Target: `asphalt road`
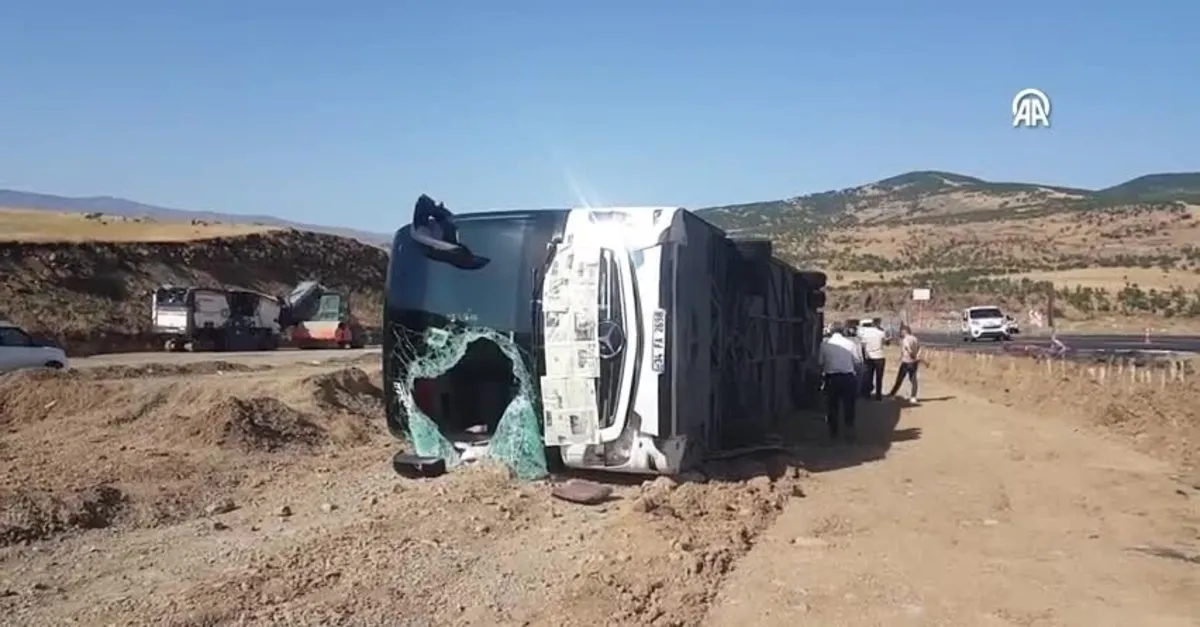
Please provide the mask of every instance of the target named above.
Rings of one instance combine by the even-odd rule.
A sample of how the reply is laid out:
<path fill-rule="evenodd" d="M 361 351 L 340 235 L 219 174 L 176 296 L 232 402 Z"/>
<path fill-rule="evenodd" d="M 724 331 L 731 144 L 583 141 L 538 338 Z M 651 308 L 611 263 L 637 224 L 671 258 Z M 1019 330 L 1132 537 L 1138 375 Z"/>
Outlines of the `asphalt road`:
<path fill-rule="evenodd" d="M 1064 334 L 1057 336 L 1058 340 L 1074 351 L 1102 352 L 1107 351 L 1159 351 L 1192 352 L 1200 353 L 1200 335 L 1168 335 L 1159 336 L 1151 335 L 1148 343 L 1143 335 L 1078 335 Z M 1052 344 L 1049 336 L 1015 336 L 1012 342 L 983 341 L 972 343 L 963 342 L 960 334 L 952 333 L 918 332 L 918 336 L 925 345 L 941 347 L 961 347 L 973 350 L 990 350 L 1001 351 L 1003 345 L 1023 344 L 1048 347 Z"/>
<path fill-rule="evenodd" d="M 168 363 L 177 364 L 210 361 L 226 361 L 253 365 L 258 364 L 274 365 L 325 360 L 335 358 L 352 358 L 380 354 L 380 347 L 374 346 L 361 349 L 338 350 L 334 349 L 313 350 L 282 349 L 278 351 L 174 353 L 159 352 L 107 354 L 71 359 L 71 366 L 77 368 L 113 365 L 138 365 L 152 363 Z M 1141 335 L 1059 335 L 1058 339 L 1075 352 L 1166 351 L 1200 353 L 1200 335 L 1151 336 L 1148 344 Z M 975 351 L 1002 351 L 1005 346 L 1028 345 L 1048 347 L 1051 343 L 1048 336 L 1016 336 L 1012 342 L 1000 342 L 984 341 L 972 343 L 963 342 L 960 335 L 955 333 L 918 331 L 918 336 L 924 345 L 945 348 L 960 348 Z"/>
<path fill-rule="evenodd" d="M 315 349 L 311 350 L 283 349 L 272 351 L 246 352 L 217 352 L 175 353 L 159 352 L 104 354 L 71 359 L 71 368 L 80 368 L 119 365 L 140 365 L 156 363 L 183 364 L 210 361 L 223 361 L 253 365 L 277 365 L 302 362 L 321 361 L 337 358 L 355 358 L 380 353 L 380 346 L 357 349 Z"/>

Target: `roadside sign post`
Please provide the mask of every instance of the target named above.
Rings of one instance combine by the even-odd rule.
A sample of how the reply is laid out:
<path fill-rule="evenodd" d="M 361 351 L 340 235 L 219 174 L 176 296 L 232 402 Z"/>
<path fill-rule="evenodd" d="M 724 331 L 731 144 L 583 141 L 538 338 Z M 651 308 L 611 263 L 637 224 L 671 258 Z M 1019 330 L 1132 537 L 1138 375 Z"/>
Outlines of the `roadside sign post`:
<path fill-rule="evenodd" d="M 912 299 L 916 304 L 918 311 L 918 320 L 923 321 L 925 312 L 925 305 L 931 298 L 931 290 L 928 288 L 912 288 Z"/>

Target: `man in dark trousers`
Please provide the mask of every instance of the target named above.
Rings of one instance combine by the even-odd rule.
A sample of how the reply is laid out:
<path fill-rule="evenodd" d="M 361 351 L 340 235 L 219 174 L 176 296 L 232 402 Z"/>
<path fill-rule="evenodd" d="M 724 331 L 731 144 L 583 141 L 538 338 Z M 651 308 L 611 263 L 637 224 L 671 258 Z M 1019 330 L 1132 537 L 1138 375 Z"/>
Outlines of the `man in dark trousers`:
<path fill-rule="evenodd" d="M 869 398 L 873 392 L 875 400 L 881 400 L 883 392 L 884 371 L 886 362 L 884 350 L 886 339 L 885 331 L 876 323 L 872 319 L 871 324 L 864 324 L 859 328 L 857 336 L 865 363 L 865 369 L 863 387 L 863 398 Z"/>
<path fill-rule="evenodd" d="M 830 336 L 822 342 L 820 353 L 820 360 L 823 372 L 827 406 L 827 424 L 831 440 L 836 440 L 840 432 L 839 413 L 846 424 L 847 440 L 854 441 L 856 437 L 856 405 L 859 393 L 858 373 L 862 368 L 861 348 L 857 343 L 844 335 L 842 328 L 835 326 L 831 331 Z"/>
<path fill-rule="evenodd" d="M 918 370 L 920 362 L 920 343 L 907 324 L 902 324 L 900 328 L 901 341 L 900 350 L 900 366 L 893 387 L 887 396 L 895 396 L 899 391 L 903 380 L 907 377 L 910 383 L 911 391 L 909 402 L 914 404 L 918 403 Z"/>

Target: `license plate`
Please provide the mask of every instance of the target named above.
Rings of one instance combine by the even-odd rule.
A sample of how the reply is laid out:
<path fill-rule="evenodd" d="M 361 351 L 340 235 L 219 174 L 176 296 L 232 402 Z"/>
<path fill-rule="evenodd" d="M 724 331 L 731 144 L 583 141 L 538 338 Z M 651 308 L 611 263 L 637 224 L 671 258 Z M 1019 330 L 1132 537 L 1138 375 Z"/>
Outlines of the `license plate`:
<path fill-rule="evenodd" d="M 665 369 L 666 325 L 666 312 L 662 309 L 656 309 L 652 315 L 651 360 L 652 370 L 657 373 L 663 373 Z"/>

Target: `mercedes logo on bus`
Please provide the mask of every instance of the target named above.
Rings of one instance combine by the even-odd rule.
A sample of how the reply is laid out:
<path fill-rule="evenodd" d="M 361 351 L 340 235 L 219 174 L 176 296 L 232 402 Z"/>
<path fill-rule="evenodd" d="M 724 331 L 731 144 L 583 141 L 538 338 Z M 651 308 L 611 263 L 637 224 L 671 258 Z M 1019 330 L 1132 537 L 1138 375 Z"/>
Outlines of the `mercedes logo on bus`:
<path fill-rule="evenodd" d="M 616 357 L 620 354 L 624 347 L 625 339 L 622 327 L 618 322 L 611 320 L 604 320 L 599 323 L 598 328 L 599 356 L 603 359 L 608 360 Z"/>

